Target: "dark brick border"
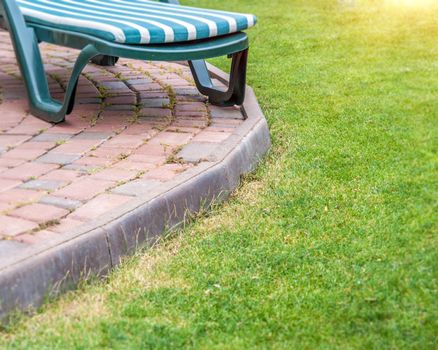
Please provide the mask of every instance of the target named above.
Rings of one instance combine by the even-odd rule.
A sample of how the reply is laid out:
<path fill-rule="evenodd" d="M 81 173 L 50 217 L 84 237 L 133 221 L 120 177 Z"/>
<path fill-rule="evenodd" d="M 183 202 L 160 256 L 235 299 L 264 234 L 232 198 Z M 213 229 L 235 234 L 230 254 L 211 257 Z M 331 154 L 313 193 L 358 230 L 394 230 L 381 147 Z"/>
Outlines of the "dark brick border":
<path fill-rule="evenodd" d="M 35 247 L 30 246 L 18 255 L 0 262 L 0 319 L 4 319 L 12 310 L 25 310 L 40 306 L 48 296 L 73 288 L 81 280 L 90 275 L 104 276 L 115 266 L 119 264 L 121 257 L 131 254 L 138 248 L 150 244 L 167 228 L 171 228 L 183 222 L 188 211 L 197 212 L 203 207 L 208 207 L 212 201 L 225 199 L 238 185 L 242 175 L 251 171 L 270 147 L 270 140 L 268 126 L 251 87 L 247 87 L 245 103 L 242 108 L 248 119 L 224 143 L 222 147 L 211 156 L 215 161 L 204 163 L 185 172 L 172 181 L 162 184 L 146 195 L 138 198 L 115 211 L 109 212 L 81 229 L 64 233 L 55 239 Z M 209 66 L 210 71 L 218 79 L 226 83 L 227 75 L 213 66 Z"/>

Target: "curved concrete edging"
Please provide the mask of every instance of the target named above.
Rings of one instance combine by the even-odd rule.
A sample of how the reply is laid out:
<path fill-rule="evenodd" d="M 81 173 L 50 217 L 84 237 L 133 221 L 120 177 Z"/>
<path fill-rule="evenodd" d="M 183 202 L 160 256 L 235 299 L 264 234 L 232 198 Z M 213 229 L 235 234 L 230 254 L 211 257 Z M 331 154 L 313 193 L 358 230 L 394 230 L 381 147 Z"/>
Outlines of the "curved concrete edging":
<path fill-rule="evenodd" d="M 72 288 L 82 279 L 90 275 L 105 275 L 115 266 L 119 264 L 122 257 L 132 253 L 139 247 L 153 243 L 161 233 L 185 221 L 188 212 L 194 213 L 210 205 L 212 201 L 225 199 L 238 185 L 242 175 L 251 171 L 270 147 L 270 140 L 268 126 L 251 87 L 247 87 L 245 103 L 242 108 L 248 119 L 225 141 L 223 146 L 211 156 L 213 160 L 187 171 L 173 181 L 160 185 L 146 195 L 98 218 L 86 227 L 66 233 L 38 248 L 30 247 L 19 255 L 0 263 L 0 320 L 15 309 L 24 310 L 40 306 L 48 296 Z M 218 69 L 210 65 L 209 70 L 218 80 L 227 81 L 227 75 Z"/>

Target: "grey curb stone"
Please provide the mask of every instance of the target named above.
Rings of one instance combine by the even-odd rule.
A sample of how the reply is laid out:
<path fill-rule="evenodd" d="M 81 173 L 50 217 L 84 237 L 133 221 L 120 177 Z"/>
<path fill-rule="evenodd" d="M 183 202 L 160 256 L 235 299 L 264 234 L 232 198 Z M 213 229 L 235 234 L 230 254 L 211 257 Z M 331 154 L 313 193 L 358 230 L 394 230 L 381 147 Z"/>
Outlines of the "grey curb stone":
<path fill-rule="evenodd" d="M 47 297 L 75 287 L 80 280 L 92 275 L 104 276 L 127 255 L 131 254 L 141 247 L 151 246 L 161 234 L 182 224 L 189 214 L 210 206 L 212 202 L 224 200 L 238 185 L 241 175 L 252 170 L 270 147 L 270 140 L 268 126 L 251 88 L 247 87 L 246 98 L 243 108 L 248 118 L 226 141 L 211 151 L 212 161 L 203 162 L 179 175 L 169 182 L 159 183 L 120 207 L 115 211 L 111 211 L 76 229 L 62 234 L 47 242 L 43 242 L 37 246 L 30 245 L 25 248 L 17 249 L 17 255 L 0 260 L 0 319 L 6 319 L 7 314 L 15 309 L 27 310 L 40 306 Z M 209 65 L 209 70 L 215 78 L 225 82 L 227 77 L 223 72 Z M 0 246 L 0 249 L 14 249 L 14 247 Z"/>
<path fill-rule="evenodd" d="M 3 240 L 1 241 L 0 242 L 0 256 L 4 255 L 5 254 L 10 254 L 15 250 L 19 251 L 17 250 L 22 247 L 21 246 L 22 244 L 18 242 L 15 241 Z M 0 306 L 1 308 L 1 304 Z"/>
<path fill-rule="evenodd" d="M 107 242 L 101 238 L 105 235 L 102 230 L 97 229 L 75 239 L 64 243 L 24 261 L 0 273 L 1 308 L 2 316 L 6 316 L 6 311 L 15 309 L 26 310 L 35 305 L 39 305 L 49 296 L 54 296 L 61 292 L 73 288 L 80 280 L 92 275 L 106 275 L 111 267 L 111 262 Z"/>

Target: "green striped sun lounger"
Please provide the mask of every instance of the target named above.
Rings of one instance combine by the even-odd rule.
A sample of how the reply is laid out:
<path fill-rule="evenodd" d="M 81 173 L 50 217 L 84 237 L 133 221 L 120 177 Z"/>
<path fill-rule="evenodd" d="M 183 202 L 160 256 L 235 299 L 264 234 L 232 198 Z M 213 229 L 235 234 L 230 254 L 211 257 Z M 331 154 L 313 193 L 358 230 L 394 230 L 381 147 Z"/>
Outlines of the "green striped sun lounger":
<path fill-rule="evenodd" d="M 9 31 L 28 94 L 31 113 L 47 121 L 60 122 L 73 110 L 77 81 L 83 69 L 90 61 L 102 65 L 114 65 L 120 57 L 147 60 L 179 61 L 187 59 L 199 91 L 208 96 L 210 103 L 222 106 L 238 105 L 243 103 L 244 98 L 248 49 L 248 39 L 243 30 L 254 26 L 256 19 L 253 15 L 203 9 L 179 5 L 177 0 L 158 1 L 144 0 L 0 0 L 0 9 L 5 28 Z M 38 46 L 38 42 L 46 42 L 81 50 L 76 62 L 62 103 L 53 99 L 50 94 Z M 217 88 L 213 85 L 204 60 L 208 58 L 230 54 L 232 60 L 229 84 L 227 91 Z"/>

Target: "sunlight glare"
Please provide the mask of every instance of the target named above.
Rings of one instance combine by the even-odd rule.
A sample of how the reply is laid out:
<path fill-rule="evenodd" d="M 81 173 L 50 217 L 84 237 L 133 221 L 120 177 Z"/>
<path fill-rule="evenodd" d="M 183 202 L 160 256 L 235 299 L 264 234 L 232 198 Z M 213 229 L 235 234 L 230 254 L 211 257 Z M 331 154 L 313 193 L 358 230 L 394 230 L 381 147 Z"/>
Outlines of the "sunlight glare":
<path fill-rule="evenodd" d="M 426 7 L 434 5 L 437 5 L 438 1 L 438 0 L 385 0 L 385 3 L 389 5 L 395 6 L 406 7 Z"/>

